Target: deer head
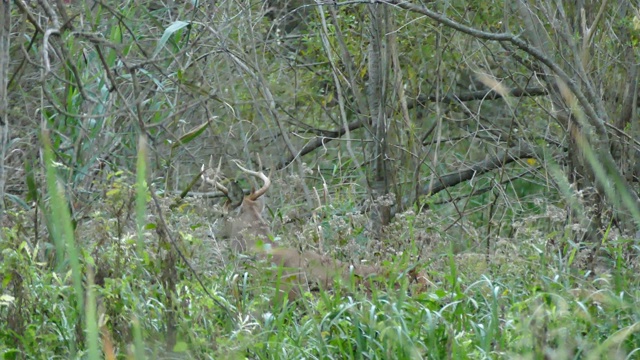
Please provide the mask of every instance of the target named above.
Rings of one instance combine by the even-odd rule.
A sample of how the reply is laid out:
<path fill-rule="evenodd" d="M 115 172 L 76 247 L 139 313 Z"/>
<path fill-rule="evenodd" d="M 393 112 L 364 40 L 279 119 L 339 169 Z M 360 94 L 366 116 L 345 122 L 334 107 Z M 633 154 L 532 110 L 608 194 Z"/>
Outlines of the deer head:
<path fill-rule="evenodd" d="M 269 178 L 261 172 L 252 171 L 245 168 L 238 163 L 240 162 L 233 160 L 238 168 L 247 174 L 257 177 L 263 181 L 263 186 L 257 190 L 253 189 L 246 197 L 240 187 L 237 183 L 232 182 L 229 189 L 218 181 L 218 175 L 220 172 L 220 162 L 216 171 L 212 169 L 210 162 L 210 167 L 205 172 L 203 164 L 202 179 L 212 185 L 224 194 L 228 199 L 225 204 L 225 208 L 228 212 L 225 228 L 227 234 L 232 240 L 232 248 L 238 252 L 257 251 L 263 245 L 275 246 L 271 239 L 268 225 L 262 217 L 262 213 L 264 209 L 264 204 L 260 197 L 264 195 L 268 189 L 271 183 Z"/>

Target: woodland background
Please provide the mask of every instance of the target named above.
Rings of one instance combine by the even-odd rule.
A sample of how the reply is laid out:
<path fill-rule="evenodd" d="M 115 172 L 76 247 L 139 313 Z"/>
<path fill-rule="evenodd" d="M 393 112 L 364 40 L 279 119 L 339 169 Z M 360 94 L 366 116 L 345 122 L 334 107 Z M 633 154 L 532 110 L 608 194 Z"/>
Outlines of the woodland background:
<path fill-rule="evenodd" d="M 0 2 L 0 178 L 1 236 L 0 353 L 7 359 L 67 357 L 110 358 L 532 358 L 634 358 L 640 348 L 638 257 L 640 235 L 638 82 L 640 6 L 629 0 L 345 1 L 143 1 L 4 0 Z M 198 180 L 202 164 L 219 163 L 228 180 L 237 179 L 247 191 L 253 184 L 230 162 L 235 159 L 272 177 L 265 215 L 278 242 L 301 249 L 312 249 L 345 261 L 379 263 L 392 274 L 370 293 L 349 289 L 307 294 L 298 302 L 270 306 L 275 285 L 250 269 L 270 266 L 233 257 L 216 233 L 222 211 L 221 195 Z M 430 279 L 428 289 L 414 288 L 407 269 L 418 269 Z"/>

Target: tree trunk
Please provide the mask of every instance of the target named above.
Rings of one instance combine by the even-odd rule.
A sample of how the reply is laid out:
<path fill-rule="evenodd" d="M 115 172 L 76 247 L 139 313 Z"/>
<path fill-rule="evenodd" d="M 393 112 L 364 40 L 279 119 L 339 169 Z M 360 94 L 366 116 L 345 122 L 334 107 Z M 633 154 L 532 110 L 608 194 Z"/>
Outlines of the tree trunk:
<path fill-rule="evenodd" d="M 7 98 L 8 94 L 8 71 L 10 64 L 10 57 L 9 53 L 10 41 L 10 32 L 11 26 L 10 11 L 11 1 L 7 0 L 0 1 L 0 22 L 1 26 L 0 31 L 0 221 L 3 219 L 5 210 L 4 201 L 5 195 L 6 173 L 5 164 L 9 122 L 8 117 L 8 102 Z"/>
<path fill-rule="evenodd" d="M 370 18 L 370 33 L 368 79 L 367 94 L 373 134 L 373 162 L 374 166 L 370 180 L 371 197 L 372 202 L 370 222 L 370 228 L 378 238 L 382 228 L 390 222 L 390 212 L 391 204 L 385 199 L 389 192 L 389 179 L 387 147 L 388 136 L 387 132 L 388 126 L 385 110 L 387 77 L 388 54 L 385 37 L 388 11 L 385 6 L 371 3 L 368 7 Z"/>

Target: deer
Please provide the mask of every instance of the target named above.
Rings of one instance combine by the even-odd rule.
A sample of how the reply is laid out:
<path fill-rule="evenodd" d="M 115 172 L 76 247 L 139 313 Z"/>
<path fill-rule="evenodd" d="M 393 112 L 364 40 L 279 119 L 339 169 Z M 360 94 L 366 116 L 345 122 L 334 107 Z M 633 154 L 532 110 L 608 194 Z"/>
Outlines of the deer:
<path fill-rule="evenodd" d="M 271 247 L 275 246 L 267 222 L 261 217 L 264 210 L 264 203 L 260 197 L 264 195 L 272 183 L 269 178 L 261 172 L 257 172 L 244 168 L 236 161 L 233 162 L 244 172 L 250 175 L 255 176 L 263 181 L 263 185 L 259 190 L 252 189 L 249 195 L 245 196 L 243 191 L 236 182 L 231 183 L 230 188 L 228 188 L 217 181 L 216 177 L 220 170 L 220 162 L 213 178 L 209 177 L 209 173 L 213 171 L 211 166 L 205 172 L 204 165 L 202 167 L 202 179 L 213 186 L 228 198 L 224 206 L 226 212 L 232 215 L 226 220 L 225 231 L 232 240 L 231 246 L 234 251 L 239 252 L 255 252 L 257 245 L 264 247 Z"/>
<path fill-rule="evenodd" d="M 309 250 L 301 252 L 292 248 L 278 246 L 274 241 L 267 222 L 263 218 L 264 203 L 261 198 L 267 191 L 271 184 L 270 178 L 260 171 L 253 171 L 245 168 L 237 161 L 233 162 L 242 172 L 260 179 L 263 183 L 262 187 L 257 190 L 253 189 L 246 197 L 237 183 L 232 183 L 228 189 L 217 180 L 217 175 L 220 170 L 220 162 L 217 171 L 213 170 L 210 163 L 209 169 L 205 170 L 203 165 L 201 178 L 205 182 L 213 186 L 227 197 L 225 208 L 231 212 L 235 211 L 235 216 L 229 220 L 226 226 L 228 234 L 232 241 L 231 246 L 234 251 L 255 254 L 259 258 L 270 261 L 283 269 L 280 279 L 282 283 L 294 285 L 289 290 L 289 299 L 293 300 L 300 295 L 298 285 L 311 288 L 331 289 L 334 285 L 334 281 L 339 278 L 347 284 L 354 278 L 359 282 L 380 274 L 380 267 L 360 264 L 351 265 L 325 255 Z M 214 178 L 209 176 L 214 172 Z"/>

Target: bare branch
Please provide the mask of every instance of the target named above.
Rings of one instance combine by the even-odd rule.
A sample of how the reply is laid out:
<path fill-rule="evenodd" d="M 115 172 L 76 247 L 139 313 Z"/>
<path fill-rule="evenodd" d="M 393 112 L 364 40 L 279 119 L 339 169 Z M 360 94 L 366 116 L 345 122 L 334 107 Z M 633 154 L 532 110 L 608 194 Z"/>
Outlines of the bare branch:
<path fill-rule="evenodd" d="M 497 92 L 492 89 L 485 90 L 466 92 L 455 94 L 451 94 L 436 96 L 435 94 L 429 95 L 423 95 L 418 97 L 415 102 L 412 102 L 408 107 L 413 107 L 420 103 L 440 101 L 446 103 L 450 103 L 462 101 L 489 100 L 494 100 L 503 98 L 503 95 Z M 519 97 L 542 96 L 548 95 L 548 91 L 542 87 L 531 87 L 533 88 L 513 89 L 509 92 L 509 97 Z"/>
<path fill-rule="evenodd" d="M 529 144 L 523 142 L 517 146 L 498 152 L 496 155 L 487 157 L 486 159 L 472 165 L 467 169 L 441 176 L 421 188 L 420 194 L 425 195 L 433 195 L 445 189 L 456 185 L 464 181 L 470 180 L 474 177 L 499 168 L 516 161 L 520 159 L 536 157 L 536 150 Z"/>

